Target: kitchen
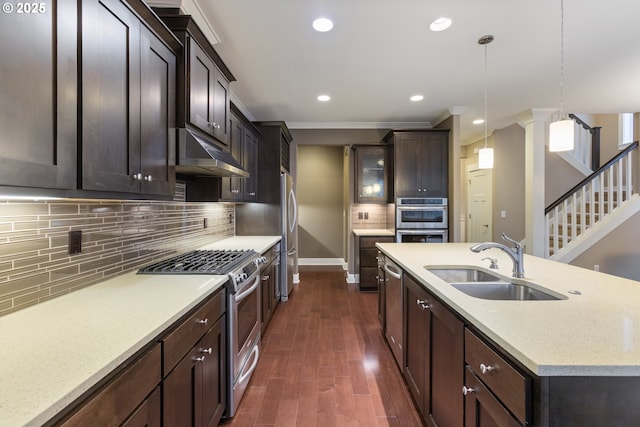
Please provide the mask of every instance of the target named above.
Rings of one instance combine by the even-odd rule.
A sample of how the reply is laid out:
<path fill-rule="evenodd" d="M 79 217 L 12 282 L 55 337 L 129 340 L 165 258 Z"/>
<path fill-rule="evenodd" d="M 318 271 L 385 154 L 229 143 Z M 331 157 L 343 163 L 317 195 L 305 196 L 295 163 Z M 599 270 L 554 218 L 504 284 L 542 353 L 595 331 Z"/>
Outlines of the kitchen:
<path fill-rule="evenodd" d="M 3 245 L 8 273 L 3 288 L 2 310 L 8 313 L 46 300 L 60 293 L 95 284 L 187 247 L 198 247 L 233 236 L 239 228 L 238 220 L 247 206 L 230 202 L 212 204 L 205 201 L 185 202 L 191 187 L 187 178 L 183 198 L 173 202 L 165 195 L 157 199 L 152 195 L 165 191 L 162 187 L 170 184 L 172 174 L 164 172 L 165 179 L 158 179 L 155 173 L 139 172 L 139 179 L 131 180 L 129 175 L 112 173 L 104 168 L 112 163 L 110 150 L 92 151 L 88 145 L 78 152 L 76 145 L 79 139 L 84 144 L 94 138 L 98 148 L 111 146 L 103 141 L 117 140 L 133 130 L 120 125 L 127 122 L 121 116 L 113 119 L 114 126 L 103 129 L 97 137 L 92 119 L 102 114 L 90 105 L 83 105 L 85 121 L 76 129 L 76 106 L 67 97 L 74 98 L 79 90 L 76 78 L 79 70 L 60 60 L 60 68 L 50 76 L 49 82 L 58 80 L 56 85 L 44 83 L 37 96 L 58 97 L 60 104 L 56 110 L 57 122 L 53 125 L 45 120 L 41 126 L 9 126 L 24 121 L 39 123 L 38 117 L 51 117 L 51 107 L 33 100 L 26 102 L 28 108 L 12 110 L 3 123 L 3 129 L 18 129 L 4 136 L 9 140 L 23 140 L 24 129 L 30 129 L 29 140 L 39 144 L 50 143 L 59 150 L 55 167 L 44 168 L 49 160 L 46 151 L 15 147 L 5 153 L 8 160 L 3 165 L 2 182 L 13 196 L 28 196 L 39 201 L 9 199 L 3 206 L 3 216 L 7 218 L 7 245 Z M 73 27 L 65 27 L 78 13 L 66 3 L 60 6 L 58 28 L 67 30 L 59 36 L 58 55 L 62 58 L 75 58 Z M 85 83 L 92 84 L 98 69 L 116 64 L 115 59 L 91 56 L 93 43 L 99 38 L 83 37 L 86 70 Z M 81 188 L 97 193 L 76 192 L 74 177 L 68 176 L 70 170 L 75 170 L 76 154 L 84 156 Z M 81 255 L 70 256 L 67 248 L 70 238 L 68 231 L 83 231 Z M 30 16 L 2 28 L 19 28 L 47 18 Z M 150 157 L 139 145 L 131 156 L 132 165 Z M 144 83 L 164 80 L 153 73 L 160 69 L 143 62 L 139 68 L 155 76 Z M 463 232 L 457 220 L 451 224 L 452 241 L 461 241 Z M 15 99 L 29 92 L 13 92 L 4 84 L 3 99 Z M 25 68 L 25 80 L 44 81 L 36 70 Z M 24 40 L 12 46 L 18 50 L 9 52 L 19 58 L 19 49 L 28 50 L 30 41 Z M 172 117 L 169 103 L 165 112 L 152 110 L 157 105 L 145 105 L 144 110 Z M 46 193 L 63 199 L 44 200 L 39 188 L 58 188 Z M 296 176 L 297 147 L 293 146 L 290 171 Z M 450 203 L 451 217 L 460 218 L 460 203 Z M 166 138 L 168 146 L 173 142 L 171 134 L 149 137 L 142 131 L 141 139 Z M 180 50 L 179 39 L 169 36 L 169 47 Z M 157 116 L 138 118 L 142 124 L 155 123 Z M 138 200 L 130 201 L 119 199 L 135 192 Z M 141 8 L 136 12 L 146 20 L 149 12 Z M 348 248 L 352 233 L 346 232 L 344 246 Z M 18 20 L 16 16 L 5 13 L 2 20 Z M 366 143 L 379 143 L 382 138 L 366 138 Z M 299 131 L 293 130 L 291 139 L 296 145 Z M 46 86 L 58 88 L 54 95 L 46 91 Z M 348 250 L 340 255 L 351 263 L 355 257 L 345 256 Z M 84 87 L 83 97 L 90 97 L 88 87 Z M 268 235 L 280 235 L 277 226 Z M 86 16 L 96 11 L 87 5 Z M 281 186 L 272 182 L 257 183 L 261 185 Z M 30 113 L 22 117 L 13 110 Z M 266 224 L 273 224 L 265 212 Z M 150 40 L 148 35 L 142 35 L 140 40 Z M 453 186 L 459 177 L 453 173 Z M 12 40 L 7 33 L 2 40 Z M 89 86 L 99 92 L 99 85 Z M 167 157 L 177 156 L 169 150 Z M 140 96 L 139 103 L 149 99 Z M 454 171 L 460 166 L 451 164 Z M 289 271 L 295 272 L 295 263 Z M 258 247 L 258 252 L 268 248 Z M 154 52 L 162 51 L 156 46 Z"/>

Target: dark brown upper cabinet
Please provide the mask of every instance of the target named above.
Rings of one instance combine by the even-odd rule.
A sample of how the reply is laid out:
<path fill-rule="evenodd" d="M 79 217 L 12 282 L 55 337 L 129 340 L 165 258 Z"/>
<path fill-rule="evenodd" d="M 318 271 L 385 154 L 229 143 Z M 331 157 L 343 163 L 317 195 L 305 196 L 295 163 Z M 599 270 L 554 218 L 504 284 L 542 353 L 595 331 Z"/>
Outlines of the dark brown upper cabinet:
<path fill-rule="evenodd" d="M 448 197 L 448 130 L 429 130 L 427 131 L 392 131 L 384 138 L 388 142 L 394 141 L 395 197 Z"/>
<path fill-rule="evenodd" d="M 181 128 L 187 127 L 198 132 L 202 137 L 207 138 L 224 149 L 229 151 L 230 137 L 230 104 L 229 83 L 236 80 L 190 15 L 180 15 L 179 10 L 172 8 L 158 8 L 154 10 L 167 26 L 176 36 L 184 46 L 178 61 L 177 114 L 177 125 Z"/>
<path fill-rule="evenodd" d="M 175 181 L 175 108 L 176 62 L 175 53 L 147 28 L 128 3 L 118 0 L 91 0 L 82 3 L 82 189 L 169 196 L 173 193 Z"/>
<path fill-rule="evenodd" d="M 258 201 L 258 151 L 259 131 L 242 115 L 243 114 L 232 105 L 230 117 L 230 127 L 229 150 L 230 154 L 241 164 L 243 168 L 249 172 L 249 177 L 223 177 L 221 180 L 221 201 L 228 201 L 253 202 Z"/>
<path fill-rule="evenodd" d="M 2 49 L 3 58 L 0 62 L 0 128 L 2 132 L 0 139 L 0 185 L 57 189 L 75 189 L 77 181 L 77 70 L 77 2 L 60 1 L 46 3 L 46 14 L 5 14 L 0 30 L 0 36 L 4 41 Z"/>
<path fill-rule="evenodd" d="M 392 167 L 390 148 L 387 146 L 354 146 L 356 170 L 355 177 L 355 199 L 356 203 L 387 203 L 391 201 L 393 193 L 389 186 Z"/>
<path fill-rule="evenodd" d="M 258 185 L 258 202 L 274 204 L 280 203 L 281 193 L 280 182 L 282 173 L 289 173 L 290 167 L 290 146 L 293 139 L 291 134 L 285 122 L 281 121 L 275 121 L 271 122 L 253 122 L 260 134 L 260 140 L 258 146 L 258 152 L 260 167 Z"/>
<path fill-rule="evenodd" d="M 193 38 L 190 38 L 187 50 L 189 58 L 189 89 L 188 94 L 189 122 L 203 132 L 215 138 L 224 145 L 228 144 L 229 124 L 229 82 L 218 69 L 213 61 Z"/>

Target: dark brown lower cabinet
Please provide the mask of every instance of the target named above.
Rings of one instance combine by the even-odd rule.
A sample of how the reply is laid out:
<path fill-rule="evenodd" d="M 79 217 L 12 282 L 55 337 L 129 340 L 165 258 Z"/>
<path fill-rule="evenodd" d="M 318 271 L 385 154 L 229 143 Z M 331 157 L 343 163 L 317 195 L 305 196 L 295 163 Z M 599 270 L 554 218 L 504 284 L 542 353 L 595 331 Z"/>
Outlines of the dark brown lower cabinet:
<path fill-rule="evenodd" d="M 159 385 L 154 391 L 126 422 L 121 427 L 159 427 L 162 425 L 161 418 L 161 388 Z"/>
<path fill-rule="evenodd" d="M 405 273 L 404 277 L 405 337 L 405 353 L 404 374 L 411 393 L 420 412 L 428 426 L 462 427 L 464 422 L 464 402 L 462 393 L 464 369 L 464 323 L 445 306 L 437 300 L 421 285 Z"/>
<path fill-rule="evenodd" d="M 359 256 L 358 254 L 359 270 L 359 290 L 364 291 L 379 291 L 378 274 L 378 250 L 375 245 L 377 243 L 394 243 L 394 237 L 390 236 L 360 236 L 358 240 Z"/>
<path fill-rule="evenodd" d="M 261 330 L 263 338 L 269 322 L 279 303 L 278 287 L 279 283 L 280 262 L 279 251 L 279 243 L 264 254 L 267 259 L 266 266 L 261 267 Z"/>
<path fill-rule="evenodd" d="M 92 396 L 78 407 L 72 414 L 55 425 L 66 427 L 74 427 L 120 425 L 126 422 L 132 424 L 124 424 L 133 427 L 140 426 L 160 426 L 160 404 L 155 401 L 159 396 L 159 386 L 161 378 L 161 354 L 160 345 L 155 345 L 154 347 L 139 357 L 125 368 Z M 151 412 L 157 408 L 157 415 Z"/>
<path fill-rule="evenodd" d="M 222 316 L 182 360 L 164 380 L 163 417 L 165 427 L 181 427 L 185 426 L 206 427 L 218 425 L 226 407 L 226 388 L 225 375 L 226 369 L 225 342 L 226 316 Z"/>
<path fill-rule="evenodd" d="M 383 333 L 387 332 L 386 331 L 386 289 L 385 285 L 386 279 L 386 274 L 384 270 L 384 255 L 379 251 L 377 256 L 378 260 L 377 278 L 378 282 L 378 317 Z"/>
<path fill-rule="evenodd" d="M 518 427 L 522 426 L 509 412 L 501 403 L 484 385 L 474 374 L 472 370 L 467 367 L 465 374 L 465 427 Z"/>

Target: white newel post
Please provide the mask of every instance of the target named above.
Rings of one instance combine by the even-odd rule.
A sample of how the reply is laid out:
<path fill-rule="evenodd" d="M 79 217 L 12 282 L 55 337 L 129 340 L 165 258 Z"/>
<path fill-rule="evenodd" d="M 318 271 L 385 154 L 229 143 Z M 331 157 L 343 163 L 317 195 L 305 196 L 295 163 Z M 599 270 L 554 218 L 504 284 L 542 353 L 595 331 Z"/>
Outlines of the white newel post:
<path fill-rule="evenodd" d="M 525 131 L 525 252 L 536 256 L 545 257 L 545 235 L 545 156 L 548 122 L 550 116 L 558 109 L 550 109 L 534 108 L 522 114 L 520 122 Z"/>

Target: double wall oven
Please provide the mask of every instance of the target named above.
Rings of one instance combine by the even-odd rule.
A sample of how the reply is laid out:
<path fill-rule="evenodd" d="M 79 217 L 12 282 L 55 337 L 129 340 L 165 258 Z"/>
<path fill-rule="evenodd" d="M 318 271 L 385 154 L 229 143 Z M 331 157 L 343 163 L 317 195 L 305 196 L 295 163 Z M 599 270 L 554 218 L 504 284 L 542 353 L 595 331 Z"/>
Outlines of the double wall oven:
<path fill-rule="evenodd" d="M 260 265 L 267 260 L 252 250 L 195 250 L 173 257 L 148 266 L 138 270 L 142 274 L 211 274 L 228 276 L 227 286 L 227 332 L 228 370 L 227 387 L 228 391 L 227 416 L 233 417 L 258 361 L 260 353 L 260 302 Z"/>
<path fill-rule="evenodd" d="M 442 243 L 448 241 L 448 199 L 443 197 L 419 198 L 411 197 L 413 198 L 398 198 L 396 201 L 396 242 L 401 243 L 413 242 L 432 243 Z"/>

